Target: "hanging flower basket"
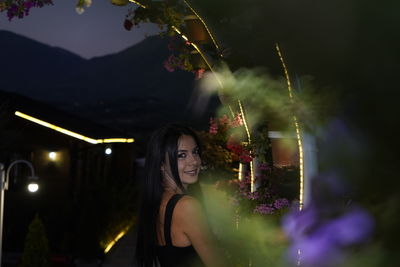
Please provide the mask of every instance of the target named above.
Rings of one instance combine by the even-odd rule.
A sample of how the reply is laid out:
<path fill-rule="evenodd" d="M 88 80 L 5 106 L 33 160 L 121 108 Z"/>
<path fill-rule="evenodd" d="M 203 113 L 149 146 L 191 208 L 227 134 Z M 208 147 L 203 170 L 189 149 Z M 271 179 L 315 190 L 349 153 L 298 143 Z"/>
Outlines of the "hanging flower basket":
<path fill-rule="evenodd" d="M 186 29 L 185 33 L 188 38 L 190 42 L 201 44 L 209 43 L 211 39 L 205 27 L 198 17 L 195 15 L 188 15 L 184 17 L 184 18 Z"/>
<path fill-rule="evenodd" d="M 129 2 L 129 0 L 110 0 L 110 1 L 113 5 L 120 6 L 124 6 L 128 4 Z"/>

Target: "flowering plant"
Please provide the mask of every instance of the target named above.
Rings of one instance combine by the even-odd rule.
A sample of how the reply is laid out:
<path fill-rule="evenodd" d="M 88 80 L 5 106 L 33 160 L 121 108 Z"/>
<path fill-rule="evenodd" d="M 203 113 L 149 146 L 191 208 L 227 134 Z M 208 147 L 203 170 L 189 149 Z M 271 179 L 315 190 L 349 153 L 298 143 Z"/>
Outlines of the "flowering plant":
<path fill-rule="evenodd" d="M 52 0 L 1 0 L 0 3 L 0 12 L 7 11 L 7 16 L 9 21 L 10 21 L 15 17 L 19 18 L 23 18 L 25 16 L 29 15 L 29 12 L 32 7 L 42 7 L 45 5 L 53 5 Z"/>
<path fill-rule="evenodd" d="M 234 167 L 237 165 L 233 165 L 238 159 L 238 158 L 227 145 L 230 136 L 233 134 L 234 130 L 238 131 L 242 130 L 243 122 L 239 113 L 232 119 L 225 115 L 220 118 L 210 118 L 210 124 L 208 132 L 203 131 L 198 133 L 199 136 L 203 144 L 203 151 L 202 160 L 205 166 L 202 175 L 210 180 L 215 182 L 216 178 L 225 180 L 230 179 L 235 176 Z"/>
<path fill-rule="evenodd" d="M 296 192 L 289 190 L 297 172 L 297 168 L 293 167 L 271 167 L 267 164 L 263 163 L 259 168 L 261 169 L 261 173 L 256 178 L 256 188 L 252 193 L 251 188 L 251 180 L 250 175 L 246 175 L 242 180 L 234 179 L 226 182 L 218 181 L 217 188 L 227 191 L 231 199 L 231 204 L 239 209 L 240 214 L 245 215 L 250 213 L 265 215 L 274 214 L 280 216 L 287 210 L 293 200 L 296 199 Z"/>
<path fill-rule="evenodd" d="M 205 66 L 200 58 L 200 62 L 195 58 L 197 54 L 193 53 L 198 51 L 196 51 L 191 48 L 191 43 L 180 38 L 171 37 L 168 47 L 172 54 L 163 62 L 164 66 L 169 72 L 173 72 L 177 69 L 181 69 L 186 71 L 193 72 L 195 75 L 196 79 L 201 79 L 205 71 Z"/>
<path fill-rule="evenodd" d="M 256 134 L 253 134 L 253 139 L 251 144 L 242 141 L 245 137 L 245 130 L 243 118 L 240 113 L 233 118 L 229 118 L 226 114 L 219 118 L 211 118 L 208 133 L 203 133 L 203 140 L 206 146 L 204 157 L 208 170 L 223 169 L 228 179 L 219 179 L 216 184 L 217 188 L 226 191 L 231 199 L 231 203 L 243 214 L 254 213 L 264 215 L 270 214 L 281 215 L 289 206 L 291 201 L 295 200 L 298 196 L 299 181 L 298 176 L 298 167 L 291 166 L 278 168 L 267 162 L 267 156 L 264 155 L 269 153 L 268 131 L 260 131 Z M 236 169 L 239 163 L 246 168 L 250 170 L 250 163 L 257 170 L 255 181 L 251 181 L 250 171 L 246 175 L 238 174 L 239 170 Z M 210 172 L 210 176 L 220 175 L 222 174 L 214 172 Z M 251 190 L 251 183 L 254 183 L 255 190 Z M 240 175 L 246 176 L 240 179 L 236 179 Z M 257 163 L 254 163 L 255 158 L 257 158 Z M 204 140 L 204 136 L 209 137 Z"/>
<path fill-rule="evenodd" d="M 244 129 L 243 128 L 244 124 L 242 119 L 241 114 L 238 113 L 232 120 L 227 115 L 223 115 L 221 118 L 217 119 L 211 118 L 210 123 L 209 134 L 217 136 L 222 136 L 223 141 L 227 149 L 231 152 L 233 161 L 238 161 L 243 163 L 247 163 L 251 162 L 255 155 L 251 146 L 246 142 L 241 142 L 242 137 Z"/>

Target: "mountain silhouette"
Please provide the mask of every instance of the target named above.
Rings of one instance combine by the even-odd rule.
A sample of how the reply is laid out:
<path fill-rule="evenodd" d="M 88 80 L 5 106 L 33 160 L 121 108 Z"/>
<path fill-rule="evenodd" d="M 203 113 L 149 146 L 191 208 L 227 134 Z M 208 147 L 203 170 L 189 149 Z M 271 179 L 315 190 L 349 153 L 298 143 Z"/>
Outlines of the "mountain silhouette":
<path fill-rule="evenodd" d="M 90 59 L 85 59 L 61 48 L 53 47 L 7 31 L 0 31 L 0 66 L 1 79 L 0 90 L 15 92 L 50 104 L 67 111 L 106 125 L 136 134 L 146 136 L 148 132 L 163 123 L 172 122 L 184 122 L 200 128 L 207 126 L 209 116 L 213 114 L 219 101 L 214 97 L 205 105 L 209 105 L 207 112 L 200 114 L 194 112 L 190 104 L 196 94 L 194 74 L 178 70 L 169 73 L 163 66 L 163 62 L 171 53 L 167 48 L 168 39 L 157 36 L 151 36 L 139 43 L 118 53 Z"/>

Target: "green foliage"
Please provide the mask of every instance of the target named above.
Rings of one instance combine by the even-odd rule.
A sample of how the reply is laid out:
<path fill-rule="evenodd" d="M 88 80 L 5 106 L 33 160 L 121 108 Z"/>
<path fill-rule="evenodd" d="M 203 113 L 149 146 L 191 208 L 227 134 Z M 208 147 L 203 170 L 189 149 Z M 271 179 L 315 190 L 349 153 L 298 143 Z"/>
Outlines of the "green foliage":
<path fill-rule="evenodd" d="M 144 5 L 144 7 L 139 7 L 134 10 L 131 10 L 128 12 L 127 19 L 131 21 L 134 25 L 138 25 L 141 23 L 153 23 L 157 24 L 161 31 L 160 34 L 163 35 L 165 34 L 171 36 L 176 35 L 172 28 L 173 26 L 178 28 L 182 25 L 184 21 L 184 17 L 186 13 L 186 8 L 181 1 L 156 2 L 150 1 L 138 1 Z"/>
<path fill-rule="evenodd" d="M 22 257 L 22 261 L 21 266 L 24 267 L 43 267 L 50 266 L 49 259 L 49 249 L 48 240 L 45 232 L 45 228 L 41 220 L 37 214 L 29 226 Z"/>

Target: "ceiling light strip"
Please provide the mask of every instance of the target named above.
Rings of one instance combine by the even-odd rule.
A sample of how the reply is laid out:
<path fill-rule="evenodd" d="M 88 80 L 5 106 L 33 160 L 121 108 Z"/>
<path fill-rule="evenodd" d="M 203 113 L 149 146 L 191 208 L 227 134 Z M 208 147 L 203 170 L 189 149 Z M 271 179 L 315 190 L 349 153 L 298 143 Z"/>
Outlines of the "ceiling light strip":
<path fill-rule="evenodd" d="M 15 114 L 17 116 L 43 126 L 54 130 L 62 133 L 69 136 L 85 141 L 92 144 L 107 143 L 130 143 L 134 142 L 134 138 L 114 138 L 98 139 L 94 139 L 63 128 L 28 115 L 19 111 L 16 111 Z"/>

